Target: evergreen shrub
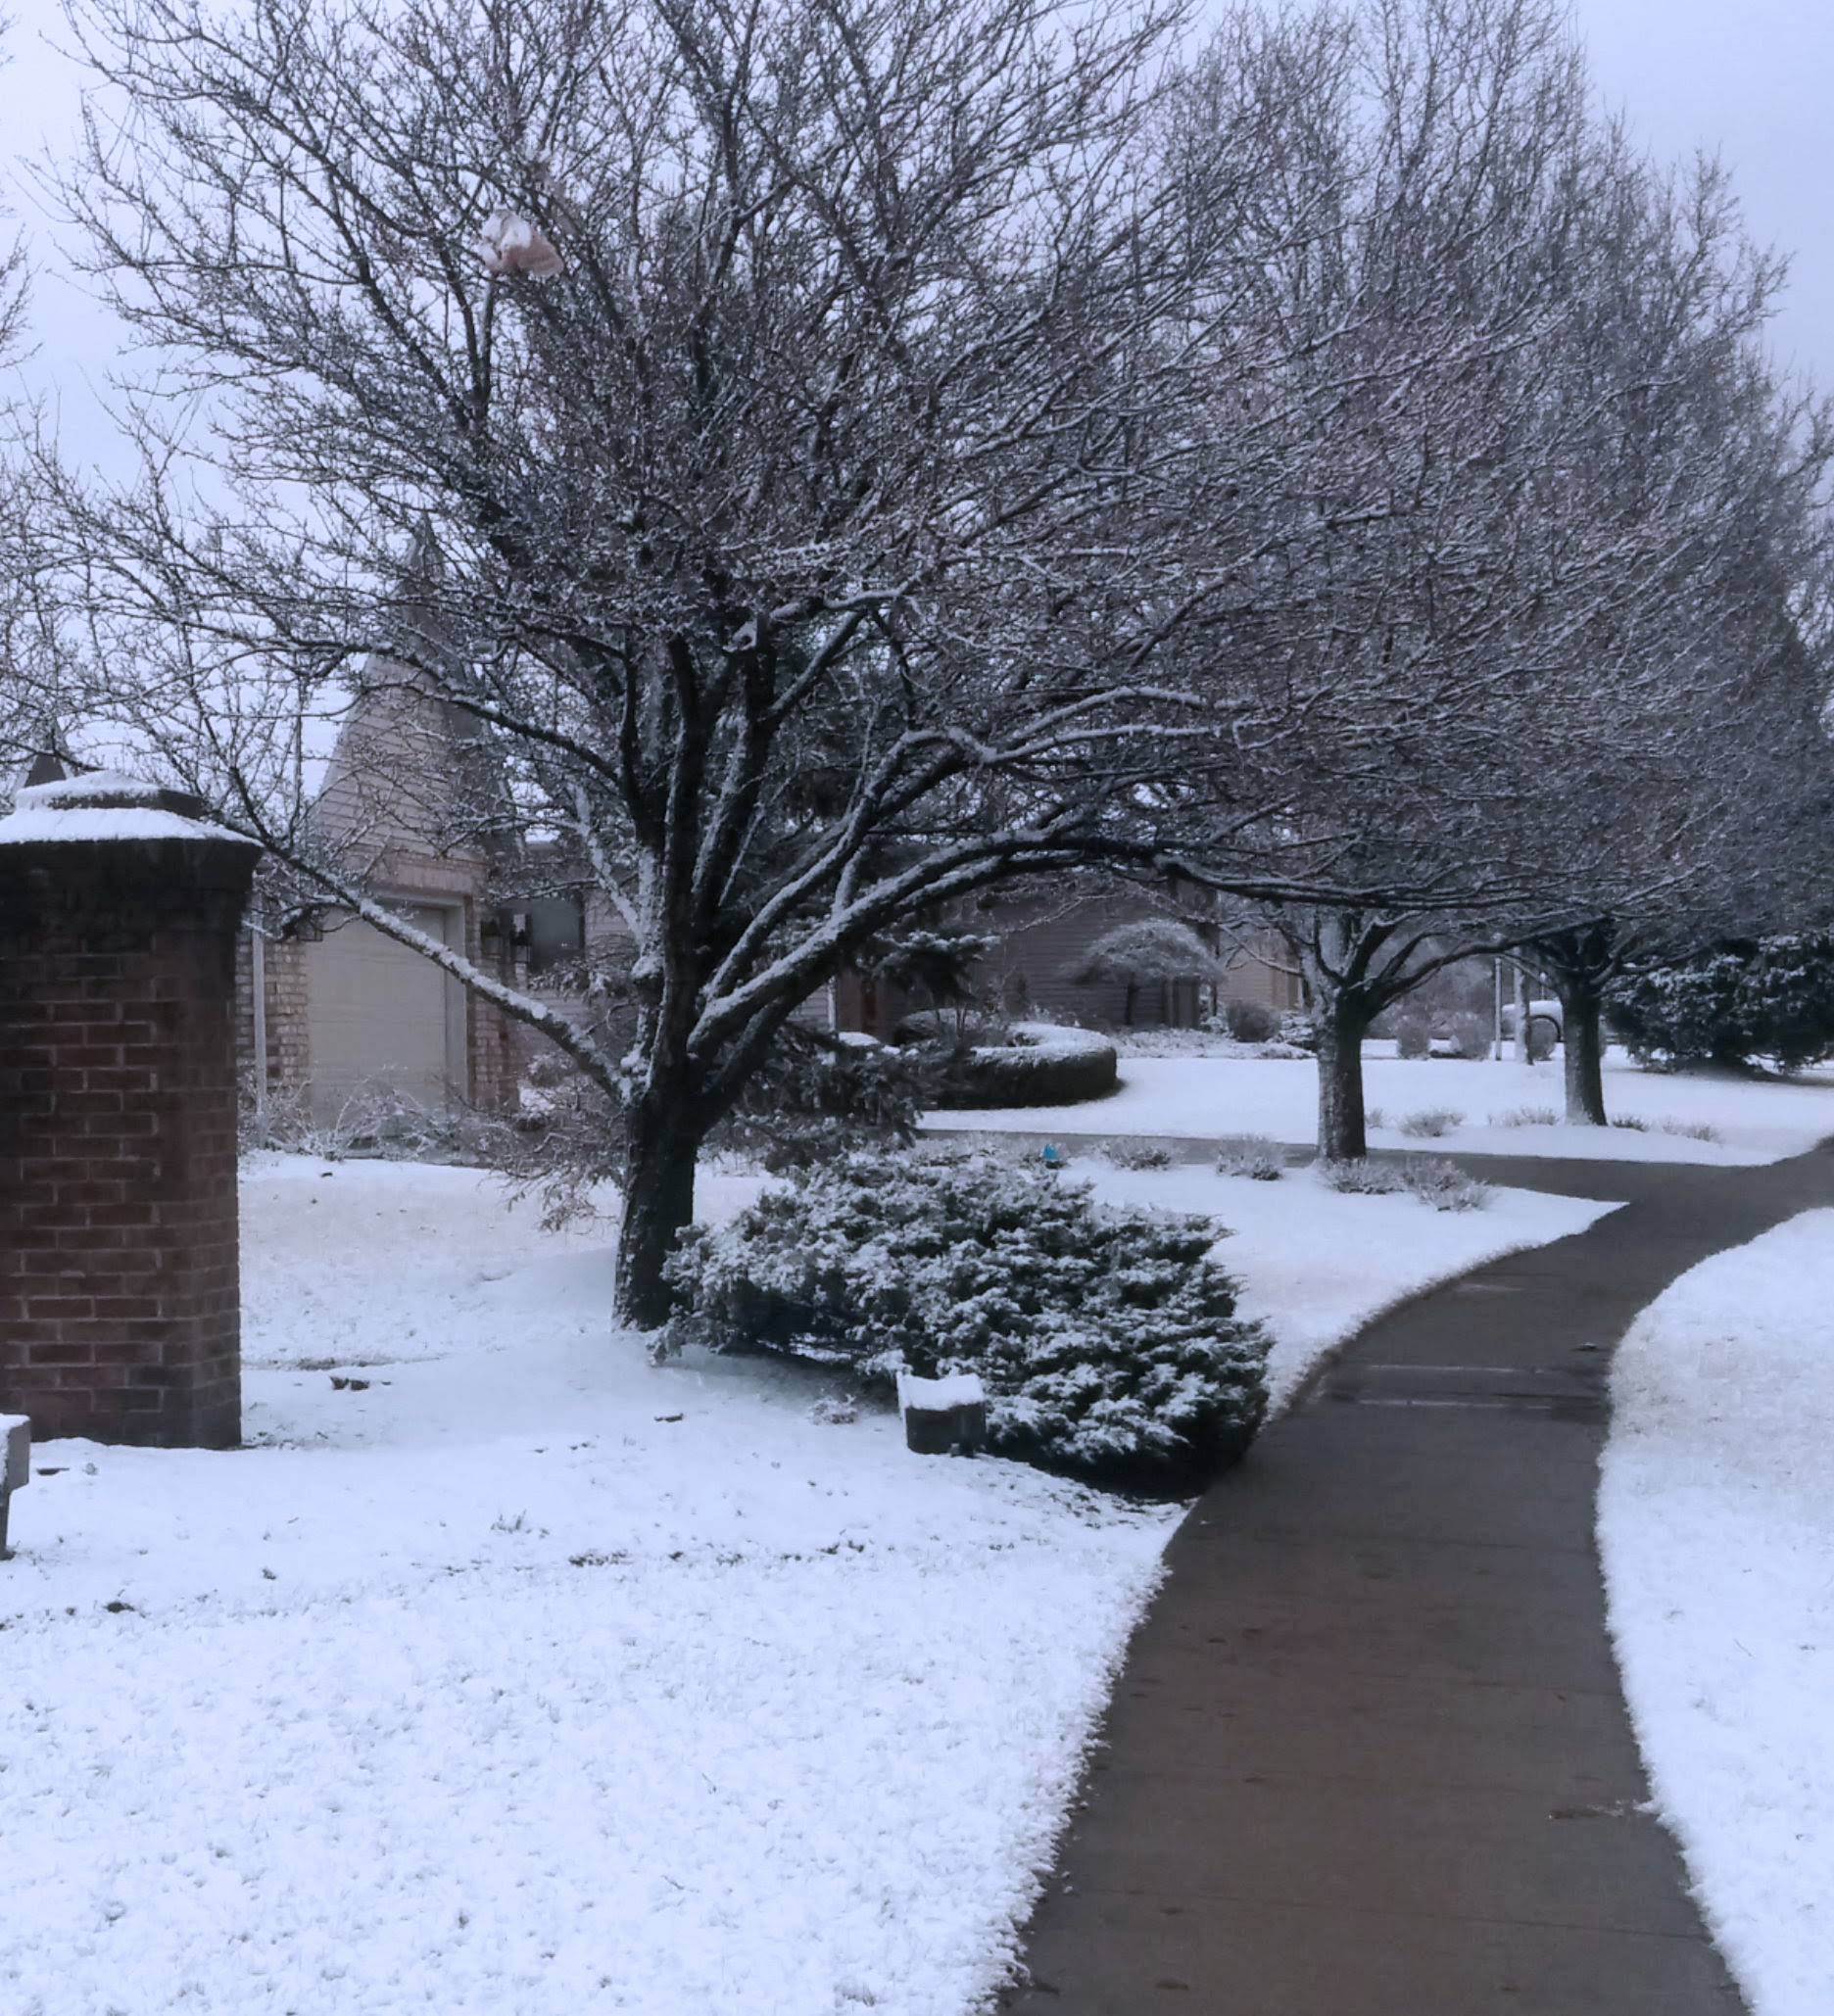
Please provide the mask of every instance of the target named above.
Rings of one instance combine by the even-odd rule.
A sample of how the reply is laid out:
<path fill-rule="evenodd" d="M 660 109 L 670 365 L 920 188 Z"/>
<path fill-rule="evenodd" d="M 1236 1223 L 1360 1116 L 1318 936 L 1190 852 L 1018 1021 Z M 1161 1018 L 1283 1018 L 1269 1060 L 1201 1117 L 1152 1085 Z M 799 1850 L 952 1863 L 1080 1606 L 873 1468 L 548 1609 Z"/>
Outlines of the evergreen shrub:
<path fill-rule="evenodd" d="M 1775 1058 L 1786 1070 L 1812 1063 L 1834 1051 L 1834 933 L 1775 936 L 1750 945 L 1720 948 L 1689 963 L 1647 971 L 1615 986 L 1607 1002 L 1612 1022 L 1630 1047 L 1642 1057 L 1683 1065 L 1708 1061 L 1730 1066 L 1757 1056 Z"/>
<path fill-rule="evenodd" d="M 1754 1048 L 1754 1032 L 1749 1027 L 1742 997 L 1746 961 L 1731 952 L 1716 952 L 1691 964 L 1646 971 L 1616 985 L 1607 999 L 1611 1022 L 1631 1050 L 1643 1058 L 1681 1064 L 1714 1061 L 1727 1064 L 1739 1062 Z"/>
<path fill-rule="evenodd" d="M 959 1048 L 939 1060 L 940 1080 L 936 1105 L 950 1110 L 1049 1106 L 1079 1103 L 1102 1097 L 1114 1090 L 1119 1076 L 1115 1044 L 1095 1032 L 1044 1024 L 1016 1024 L 1004 1043 Z"/>
<path fill-rule="evenodd" d="M 893 1049 L 862 1037 L 840 1036 L 791 1026 L 780 1032 L 761 1065 L 749 1078 L 738 1101 L 713 1133 L 708 1145 L 753 1156 L 774 1174 L 845 1153 L 912 1142 L 918 1113 L 934 1102 L 940 1078 L 934 1058 L 923 1052 Z"/>
<path fill-rule="evenodd" d="M 1245 1449 L 1266 1413 L 1266 1333 L 1236 1316 L 1236 1283 L 1208 1257 L 1219 1230 L 1207 1218 L 1096 1207 L 1086 1187 L 1037 1169 L 961 1156 L 922 1161 L 853 1158 L 796 1175 L 725 1228 L 690 1227 L 669 1269 L 683 1307 L 661 1338 L 665 1354 L 693 1341 L 716 1349 L 778 1352 L 849 1367 L 864 1380 L 889 1388 L 900 1368 L 926 1377 L 976 1371 L 989 1390 L 990 1450 L 1106 1487 L 1164 1495 L 1193 1491 Z"/>
<path fill-rule="evenodd" d="M 1276 1038 L 1279 1033 L 1281 1018 L 1272 1007 L 1256 1002 L 1231 1001 L 1222 1005 L 1221 1018 L 1230 1037 L 1244 1043 L 1262 1043 Z"/>

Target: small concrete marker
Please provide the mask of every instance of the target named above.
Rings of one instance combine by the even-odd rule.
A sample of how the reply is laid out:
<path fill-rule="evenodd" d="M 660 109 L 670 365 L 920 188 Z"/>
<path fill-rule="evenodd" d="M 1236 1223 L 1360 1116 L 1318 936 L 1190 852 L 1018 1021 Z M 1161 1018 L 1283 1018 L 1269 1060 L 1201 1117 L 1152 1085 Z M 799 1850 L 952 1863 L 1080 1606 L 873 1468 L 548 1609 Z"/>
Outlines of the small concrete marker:
<path fill-rule="evenodd" d="M 30 1421 L 27 1416 L 0 1416 L 0 1436 L 4 1437 L 4 1467 L 0 1469 L 0 1560 L 12 1559 L 7 1540 L 8 1518 L 11 1493 L 30 1481 Z"/>
<path fill-rule="evenodd" d="M 909 1451 L 921 1454 L 972 1453 L 986 1442 L 987 1432 L 987 1398 L 981 1377 L 973 1373 L 957 1373 L 939 1379 L 925 1379 L 903 1370 L 897 1373 L 897 1396 Z"/>

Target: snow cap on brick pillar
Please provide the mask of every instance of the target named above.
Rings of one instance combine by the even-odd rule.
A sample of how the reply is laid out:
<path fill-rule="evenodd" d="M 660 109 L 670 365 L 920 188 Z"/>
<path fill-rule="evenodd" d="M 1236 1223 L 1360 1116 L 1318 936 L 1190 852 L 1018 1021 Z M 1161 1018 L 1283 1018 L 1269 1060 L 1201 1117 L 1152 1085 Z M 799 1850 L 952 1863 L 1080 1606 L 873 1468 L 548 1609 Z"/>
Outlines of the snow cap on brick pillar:
<path fill-rule="evenodd" d="M 241 1440 L 233 970 L 235 939 L 259 848 L 207 820 L 201 800 L 109 772 L 24 789 L 12 815 L 0 820 L 0 1412 L 28 1415 L 37 1440 L 71 1434 L 153 1446 L 233 1446 Z"/>

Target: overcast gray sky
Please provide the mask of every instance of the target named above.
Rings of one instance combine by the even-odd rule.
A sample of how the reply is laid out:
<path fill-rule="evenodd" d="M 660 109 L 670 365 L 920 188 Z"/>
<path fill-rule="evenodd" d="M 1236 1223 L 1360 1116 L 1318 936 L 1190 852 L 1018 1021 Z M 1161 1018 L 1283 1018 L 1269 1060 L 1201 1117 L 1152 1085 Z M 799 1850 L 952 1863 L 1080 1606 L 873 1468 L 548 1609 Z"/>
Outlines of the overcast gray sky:
<path fill-rule="evenodd" d="M 1718 151 L 1733 169 L 1750 232 L 1761 243 L 1793 253 L 1792 285 L 1773 333 L 1777 354 L 1834 389 L 1834 6 L 1822 0 L 1577 0 L 1573 19 L 1589 49 L 1602 100 L 1627 113 L 1638 138 L 1664 158 L 1683 158 L 1699 147 Z M 53 239 L 24 193 L 13 204 L 35 237 L 37 356 L 27 369 L 32 383 L 61 397 L 67 445 L 85 457 L 102 453 L 104 438 L 82 387 L 106 371 L 115 347 L 108 325 L 63 279 Z M 63 29 L 55 0 L 12 0 L 11 68 L 5 78 L 9 155 L 32 153 L 41 137 L 57 146 L 75 120 L 76 81 L 40 40 Z"/>
<path fill-rule="evenodd" d="M 1834 7 L 1822 0 L 1579 0 L 1573 18 L 1587 44 L 1604 103 L 1628 113 L 1634 132 L 1656 153 L 1674 160 L 1702 147 L 1718 153 L 1733 170 L 1750 233 L 1759 243 L 1792 253 L 1791 286 L 1774 333 L 1777 354 L 1810 369 L 1822 387 L 1834 389 Z"/>

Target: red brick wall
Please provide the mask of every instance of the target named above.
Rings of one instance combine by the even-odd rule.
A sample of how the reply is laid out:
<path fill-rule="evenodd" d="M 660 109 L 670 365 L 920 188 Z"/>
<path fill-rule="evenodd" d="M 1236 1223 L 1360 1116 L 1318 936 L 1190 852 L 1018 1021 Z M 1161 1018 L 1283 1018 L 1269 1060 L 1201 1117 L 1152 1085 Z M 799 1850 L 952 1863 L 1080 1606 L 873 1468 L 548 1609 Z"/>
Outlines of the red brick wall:
<path fill-rule="evenodd" d="M 71 1434 L 151 1446 L 234 1447 L 240 1440 L 234 963 L 236 928 L 256 849 L 230 840 L 164 839 L 20 842 L 0 846 L 0 1411 L 30 1415 L 36 1438 Z"/>

